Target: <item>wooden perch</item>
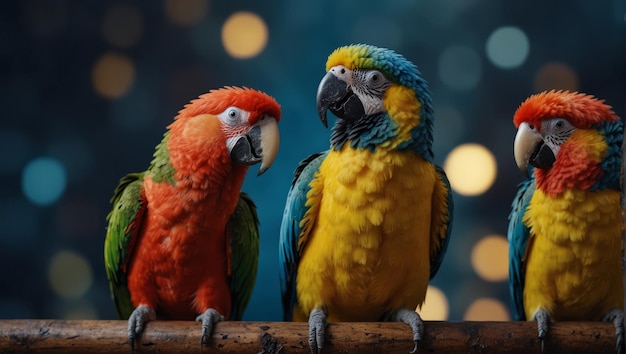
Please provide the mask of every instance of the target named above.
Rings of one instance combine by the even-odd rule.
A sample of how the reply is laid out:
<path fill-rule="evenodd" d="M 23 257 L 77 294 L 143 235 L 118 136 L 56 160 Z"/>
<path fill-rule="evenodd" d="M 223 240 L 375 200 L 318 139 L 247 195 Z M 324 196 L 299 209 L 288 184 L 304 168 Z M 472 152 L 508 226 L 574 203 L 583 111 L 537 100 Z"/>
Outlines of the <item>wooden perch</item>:
<path fill-rule="evenodd" d="M 135 345 L 136 353 L 304 353 L 309 353 L 308 342 L 308 325 L 304 323 L 274 322 L 219 322 L 209 343 L 201 349 L 200 344 L 201 325 L 197 322 L 167 321 L 155 321 L 149 323 L 141 339 Z M 129 354 L 130 350 L 127 337 L 127 321 L 15 320 L 2 320 L 0 324 L 0 353 L 120 353 Z M 541 353 L 541 347 L 537 337 L 536 322 L 434 322 L 426 321 L 424 337 L 418 353 L 440 352 L 445 353 Z M 324 353 L 408 353 L 413 347 L 411 332 L 407 325 L 399 323 L 332 323 L 328 326 Z M 597 322 L 560 322 L 552 324 L 544 344 L 544 353 L 615 353 L 615 329 L 611 323 Z"/>

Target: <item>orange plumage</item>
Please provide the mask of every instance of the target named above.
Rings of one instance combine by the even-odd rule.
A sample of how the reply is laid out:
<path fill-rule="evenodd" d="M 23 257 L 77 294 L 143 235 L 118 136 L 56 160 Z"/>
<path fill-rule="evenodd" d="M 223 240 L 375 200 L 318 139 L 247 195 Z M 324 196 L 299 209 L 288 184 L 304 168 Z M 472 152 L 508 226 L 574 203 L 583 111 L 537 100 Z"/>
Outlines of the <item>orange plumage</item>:
<path fill-rule="evenodd" d="M 252 291 L 256 274 L 258 255 L 258 221 L 254 204 L 240 189 L 249 165 L 261 162 L 260 174 L 270 166 L 276 154 L 279 140 L 277 126 L 280 116 L 280 106 L 273 98 L 262 92 L 246 88 L 226 87 L 203 95 L 187 104 L 177 115 L 155 151 L 153 160 L 147 172 L 131 174 L 123 178 L 115 192 L 105 243 L 105 264 L 118 314 L 123 318 L 129 318 L 129 340 L 132 346 L 134 335 L 140 334 L 144 323 L 155 318 L 185 320 L 203 320 L 203 339 L 207 334 L 207 328 L 220 318 L 240 319 Z"/>

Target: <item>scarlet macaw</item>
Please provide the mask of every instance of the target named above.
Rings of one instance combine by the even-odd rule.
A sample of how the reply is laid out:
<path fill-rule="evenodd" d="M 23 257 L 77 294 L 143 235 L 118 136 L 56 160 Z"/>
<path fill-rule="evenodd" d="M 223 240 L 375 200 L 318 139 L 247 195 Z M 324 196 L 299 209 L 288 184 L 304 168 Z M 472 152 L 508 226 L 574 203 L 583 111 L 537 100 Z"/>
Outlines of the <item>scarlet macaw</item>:
<path fill-rule="evenodd" d="M 259 175 L 270 167 L 277 153 L 279 138 L 277 123 L 280 119 L 280 107 L 273 98 L 262 92 L 247 88 L 225 87 L 205 94 L 192 101 L 181 110 L 157 147 L 151 164 L 146 172 L 129 174 L 121 180 L 111 200 L 113 207 L 107 218 L 108 225 L 104 247 L 105 266 L 118 316 L 128 320 L 128 338 L 133 351 L 135 338 L 140 335 L 148 321 L 156 319 L 188 320 L 202 321 L 202 343 L 206 343 L 216 322 L 223 319 L 240 320 L 252 292 L 256 276 L 259 250 L 259 231 L 255 205 L 247 195 L 240 190 L 249 165 L 261 163 Z"/>
<path fill-rule="evenodd" d="M 518 130 L 514 145 L 515 159 L 519 168 L 531 178 L 522 183 L 513 204 L 508 231 L 510 250 L 510 285 L 515 320 L 537 320 L 539 338 L 542 344 L 551 320 L 559 321 L 584 320 L 614 322 L 616 330 L 618 352 L 624 352 L 624 340 L 623 292 L 621 274 L 621 217 L 619 180 L 623 123 L 603 101 L 582 93 L 563 91 L 550 91 L 533 95 L 521 104 L 514 116 L 514 122 Z"/>

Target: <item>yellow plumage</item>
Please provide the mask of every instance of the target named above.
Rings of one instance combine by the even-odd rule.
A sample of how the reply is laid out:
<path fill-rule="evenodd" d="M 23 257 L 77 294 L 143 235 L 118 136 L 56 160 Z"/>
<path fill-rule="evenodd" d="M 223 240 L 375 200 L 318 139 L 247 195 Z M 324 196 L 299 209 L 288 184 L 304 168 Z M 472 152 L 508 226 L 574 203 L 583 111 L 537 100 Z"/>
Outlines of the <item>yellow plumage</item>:
<path fill-rule="evenodd" d="M 554 199 L 537 189 L 524 216 L 524 222 L 530 227 L 531 237 L 527 250 L 527 259 L 525 284 L 523 298 L 526 317 L 530 320 L 539 308 L 546 309 L 555 321 L 570 320 L 600 320 L 611 308 L 623 309 L 623 293 L 621 277 L 621 253 L 619 191 L 609 189 L 597 191 L 568 190 Z"/>
<path fill-rule="evenodd" d="M 308 235 L 299 266 L 296 289 L 299 301 L 294 312 L 294 320 L 305 320 L 312 308 L 326 306 L 329 321 L 378 321 L 387 311 L 403 308 L 414 309 L 423 302 L 429 278 L 429 256 L 430 250 L 432 198 L 437 179 L 433 165 L 417 155 L 406 151 L 402 152 L 379 149 L 375 152 L 364 149 L 350 149 L 347 144 L 340 150 L 330 152 L 322 164 L 316 178 L 311 182 L 307 206 L 311 206 L 301 223 L 303 233 Z M 438 211 L 443 207 L 438 205 L 434 209 Z"/>

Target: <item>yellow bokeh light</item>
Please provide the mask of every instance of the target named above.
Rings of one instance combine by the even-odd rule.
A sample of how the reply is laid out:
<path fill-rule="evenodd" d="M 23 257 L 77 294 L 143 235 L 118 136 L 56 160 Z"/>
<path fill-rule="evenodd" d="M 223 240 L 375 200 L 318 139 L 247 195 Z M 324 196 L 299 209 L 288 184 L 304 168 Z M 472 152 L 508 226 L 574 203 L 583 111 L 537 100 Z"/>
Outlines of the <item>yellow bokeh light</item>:
<path fill-rule="evenodd" d="M 474 269 L 481 278 L 488 281 L 505 281 L 508 277 L 508 242 L 506 238 L 496 235 L 490 235 L 481 239 L 473 248 L 471 254 L 471 263 Z"/>
<path fill-rule="evenodd" d="M 201 22 L 206 17 L 208 10 L 208 0 L 165 0 L 165 14 L 169 21 L 175 24 L 183 27 L 187 27 L 195 25 Z"/>
<path fill-rule="evenodd" d="M 456 148 L 449 153 L 444 163 L 444 168 L 449 179 L 452 188 L 458 193 L 462 195 L 471 196 L 479 195 L 485 192 L 491 187 L 495 180 L 497 173 L 497 166 L 495 158 L 491 152 L 482 145 L 470 143 L 457 146 Z"/>
<path fill-rule="evenodd" d="M 576 91 L 579 89 L 579 84 L 577 75 L 573 69 L 564 63 L 555 62 L 544 64 L 535 75 L 534 84 L 534 88 L 536 92 L 547 90 L 558 89 Z"/>
<path fill-rule="evenodd" d="M 67 251 L 59 251 L 52 259 L 48 269 L 48 277 L 50 285 L 56 294 L 63 298 L 74 299 L 81 297 L 88 291 L 92 284 L 93 280 L 92 272 L 89 264 L 85 258 L 73 252 Z"/>
<path fill-rule="evenodd" d="M 227 53 L 234 58 L 243 59 L 253 57 L 259 54 L 266 46 L 268 39 L 268 30 L 266 25 L 262 18 L 253 13 L 247 12 L 237 12 L 229 17 L 225 22 L 222 28 L 221 36 L 223 45 Z"/>
<path fill-rule="evenodd" d="M 96 92 L 103 97 L 111 99 L 116 99 L 121 97 L 127 93 L 131 86 L 134 80 L 135 72 L 134 66 L 131 60 L 125 56 L 113 53 L 107 53 L 102 56 L 95 64 L 92 70 L 92 83 Z"/>
<path fill-rule="evenodd" d="M 505 305 L 498 300 L 490 298 L 479 298 L 471 304 L 464 314 L 464 321 L 510 321 L 510 315 Z"/>
<path fill-rule="evenodd" d="M 434 286 L 430 285 L 427 290 L 424 303 L 418 311 L 420 316 L 423 320 L 437 321 L 443 321 L 448 319 L 449 311 L 449 306 L 448 301 L 444 293 L 438 288 Z"/>
<path fill-rule="evenodd" d="M 128 6 L 114 6 L 107 11 L 103 19 L 102 26 L 102 32 L 105 39 L 109 44 L 122 48 L 127 48 L 135 45 L 142 36 L 143 28 L 143 17 L 139 10 L 134 7 Z"/>

